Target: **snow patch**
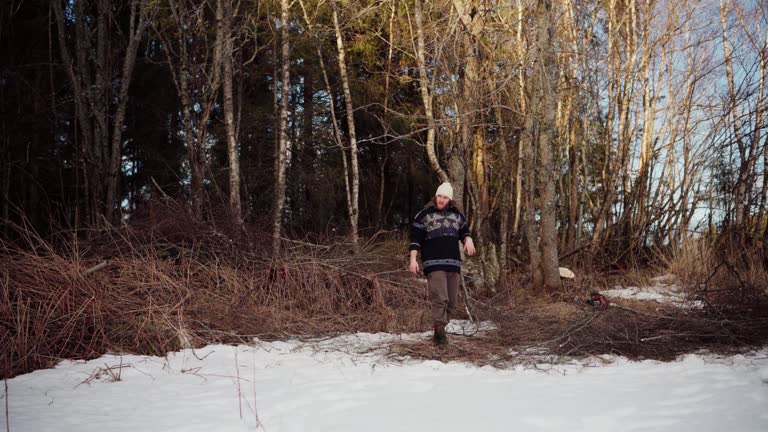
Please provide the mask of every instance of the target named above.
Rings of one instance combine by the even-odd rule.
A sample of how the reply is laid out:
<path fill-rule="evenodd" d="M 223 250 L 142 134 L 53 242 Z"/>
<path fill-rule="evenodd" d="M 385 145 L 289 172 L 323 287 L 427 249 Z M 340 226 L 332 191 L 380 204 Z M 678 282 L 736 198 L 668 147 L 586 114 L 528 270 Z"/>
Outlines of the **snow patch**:
<path fill-rule="evenodd" d="M 446 331 L 450 334 L 454 334 L 466 336 L 470 336 L 482 334 L 497 329 L 496 325 L 490 321 L 484 321 L 452 320 L 446 327 Z"/>
<path fill-rule="evenodd" d="M 679 287 L 673 285 L 669 286 L 665 285 L 658 285 L 647 287 L 615 287 L 612 289 L 600 292 L 610 299 L 611 297 L 637 300 L 654 301 L 661 303 L 682 303 L 685 299 L 685 295 L 680 291 Z"/>

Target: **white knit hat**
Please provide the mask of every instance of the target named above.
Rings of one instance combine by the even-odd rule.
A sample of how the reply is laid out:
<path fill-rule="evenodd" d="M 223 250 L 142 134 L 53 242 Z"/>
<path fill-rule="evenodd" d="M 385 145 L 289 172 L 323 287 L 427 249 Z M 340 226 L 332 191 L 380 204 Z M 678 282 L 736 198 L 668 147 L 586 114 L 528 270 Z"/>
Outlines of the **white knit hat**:
<path fill-rule="evenodd" d="M 450 183 L 446 182 L 444 182 L 438 187 L 436 192 L 435 195 L 441 195 L 446 197 L 450 199 L 451 201 L 453 198 L 453 189 Z"/>

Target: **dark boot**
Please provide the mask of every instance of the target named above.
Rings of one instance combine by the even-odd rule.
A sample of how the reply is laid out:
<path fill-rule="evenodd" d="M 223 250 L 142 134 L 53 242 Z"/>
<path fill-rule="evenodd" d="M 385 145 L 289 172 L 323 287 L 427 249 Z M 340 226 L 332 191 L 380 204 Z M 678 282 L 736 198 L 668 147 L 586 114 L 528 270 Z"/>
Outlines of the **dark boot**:
<path fill-rule="evenodd" d="M 440 345 L 448 345 L 447 333 L 446 335 L 445 325 L 435 325 L 433 340 L 435 344 Z"/>

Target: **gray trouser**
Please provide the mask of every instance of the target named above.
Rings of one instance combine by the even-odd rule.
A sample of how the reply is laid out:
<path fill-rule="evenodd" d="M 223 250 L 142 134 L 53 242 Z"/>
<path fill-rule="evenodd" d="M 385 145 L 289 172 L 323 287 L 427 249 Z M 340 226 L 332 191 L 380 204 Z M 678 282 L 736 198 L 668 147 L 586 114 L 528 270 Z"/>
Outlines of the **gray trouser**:
<path fill-rule="evenodd" d="M 457 297 L 461 278 L 460 273 L 455 272 L 437 271 L 433 271 L 427 275 L 427 279 L 432 307 L 432 317 L 434 325 L 444 325 L 449 322 L 450 316 L 454 314 L 457 302 Z"/>

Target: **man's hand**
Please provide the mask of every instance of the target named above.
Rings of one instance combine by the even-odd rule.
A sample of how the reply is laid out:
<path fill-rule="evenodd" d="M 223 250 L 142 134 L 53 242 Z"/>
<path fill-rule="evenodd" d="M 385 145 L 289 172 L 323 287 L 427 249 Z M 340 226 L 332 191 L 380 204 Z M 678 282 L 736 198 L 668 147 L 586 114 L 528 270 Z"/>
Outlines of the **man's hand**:
<path fill-rule="evenodd" d="M 464 249 L 465 253 L 469 256 L 473 256 L 475 254 L 476 250 L 473 241 L 471 237 L 466 237 L 464 241 Z"/>
<path fill-rule="evenodd" d="M 414 259 L 412 259 L 410 260 L 409 271 L 415 274 L 418 274 L 419 272 L 419 267 L 418 262 Z"/>
<path fill-rule="evenodd" d="M 418 251 L 416 250 L 411 250 L 409 254 L 410 259 L 409 270 L 411 272 L 417 275 L 418 275 L 419 271 L 419 266 L 417 261 Z"/>

